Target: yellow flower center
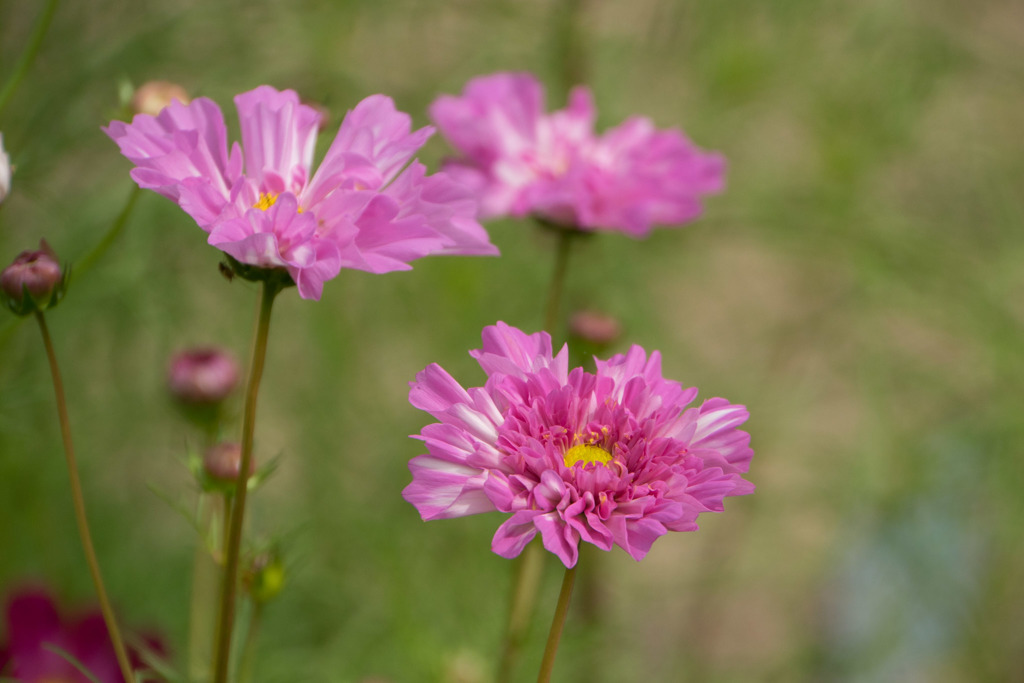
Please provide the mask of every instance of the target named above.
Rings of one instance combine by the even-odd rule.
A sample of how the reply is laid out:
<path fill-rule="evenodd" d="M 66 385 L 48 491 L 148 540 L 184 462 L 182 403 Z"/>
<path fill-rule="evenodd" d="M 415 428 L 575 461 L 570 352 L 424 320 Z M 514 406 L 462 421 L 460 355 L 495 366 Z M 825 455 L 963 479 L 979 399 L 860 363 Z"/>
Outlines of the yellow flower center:
<path fill-rule="evenodd" d="M 266 211 L 274 205 L 278 196 L 277 194 L 261 193 L 257 203 L 253 205 L 253 208 L 259 209 L 262 211 Z"/>
<path fill-rule="evenodd" d="M 598 446 L 590 444 L 577 444 L 564 453 L 564 462 L 566 467 L 571 467 L 577 463 L 582 462 L 586 464 L 598 463 L 604 465 L 610 462 L 614 456 L 606 450 Z"/>

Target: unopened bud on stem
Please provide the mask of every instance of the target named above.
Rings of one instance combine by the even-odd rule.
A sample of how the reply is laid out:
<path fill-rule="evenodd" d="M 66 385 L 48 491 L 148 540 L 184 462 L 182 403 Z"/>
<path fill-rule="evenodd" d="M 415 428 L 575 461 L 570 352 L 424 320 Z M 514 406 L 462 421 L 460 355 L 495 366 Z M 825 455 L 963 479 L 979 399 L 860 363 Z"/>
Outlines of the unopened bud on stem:
<path fill-rule="evenodd" d="M 218 483 L 233 484 L 237 481 L 241 465 L 241 445 L 235 442 L 223 442 L 207 449 L 203 456 L 203 469 L 207 476 Z M 249 476 L 255 472 L 255 461 L 253 457 L 250 461 Z"/>
<path fill-rule="evenodd" d="M 569 332 L 572 337 L 599 347 L 603 347 L 611 344 L 618 340 L 622 332 L 621 324 L 618 319 L 608 314 L 595 311 L 582 310 L 572 314 L 569 323 Z"/>
<path fill-rule="evenodd" d="M 14 314 L 25 315 L 50 308 L 62 299 L 66 288 L 66 274 L 61 268 L 53 251 L 43 239 L 38 250 L 22 252 L 15 258 L 14 262 L 0 273 L 0 291 L 4 303 Z"/>
<path fill-rule="evenodd" d="M 157 80 L 147 82 L 136 89 L 131 99 L 131 107 L 134 113 L 141 113 L 156 116 L 166 107 L 176 100 L 183 104 L 188 104 L 190 99 L 186 90 L 178 84 L 166 81 Z"/>
<path fill-rule="evenodd" d="M 244 572 L 242 578 L 243 586 L 254 602 L 259 604 L 267 602 L 276 596 L 284 586 L 285 580 L 285 570 L 283 562 L 278 550 L 272 549 L 256 555 L 249 566 Z"/>
<path fill-rule="evenodd" d="M 204 347 L 185 350 L 176 354 L 172 357 L 168 372 L 168 385 L 171 395 L 180 402 L 192 405 L 207 405 L 220 403 L 231 394 L 238 385 L 239 377 L 239 368 L 233 357 L 225 351 L 212 347 Z"/>

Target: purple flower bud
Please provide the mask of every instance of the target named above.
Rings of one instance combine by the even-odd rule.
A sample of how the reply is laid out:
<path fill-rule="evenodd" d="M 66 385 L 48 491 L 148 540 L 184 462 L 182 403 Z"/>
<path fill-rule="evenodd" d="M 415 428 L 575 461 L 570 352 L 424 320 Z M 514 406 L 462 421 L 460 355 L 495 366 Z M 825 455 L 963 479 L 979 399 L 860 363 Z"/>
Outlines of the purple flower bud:
<path fill-rule="evenodd" d="M 617 318 L 605 313 L 584 310 L 573 313 L 569 321 L 569 330 L 572 337 L 599 346 L 604 346 L 614 343 L 622 334 L 621 325 Z"/>
<path fill-rule="evenodd" d="M 24 315 L 37 310 L 43 310 L 55 304 L 64 295 L 65 277 L 54 253 L 43 239 L 38 250 L 21 252 L 15 259 L 13 263 L 0 273 L 0 290 L 7 305 L 12 311 L 20 315 Z"/>
<path fill-rule="evenodd" d="M 203 456 L 203 469 L 210 478 L 222 483 L 233 483 L 237 481 L 241 463 L 241 446 L 236 442 L 222 442 L 207 449 Z M 255 472 L 255 457 L 250 462 L 250 476 Z"/>
<path fill-rule="evenodd" d="M 229 396 L 236 387 L 239 379 L 239 368 L 233 357 L 225 351 L 212 347 L 185 350 L 173 355 L 168 372 L 168 384 L 170 392 L 175 398 L 183 403 L 195 405 L 206 405 L 219 403 Z"/>

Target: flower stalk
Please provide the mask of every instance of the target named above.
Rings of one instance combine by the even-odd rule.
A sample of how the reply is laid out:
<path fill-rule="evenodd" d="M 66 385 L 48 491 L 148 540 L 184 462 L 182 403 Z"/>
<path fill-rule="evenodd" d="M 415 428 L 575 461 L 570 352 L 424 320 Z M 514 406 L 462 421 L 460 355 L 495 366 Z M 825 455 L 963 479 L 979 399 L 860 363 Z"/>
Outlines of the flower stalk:
<path fill-rule="evenodd" d="M 74 511 L 80 537 L 105 624 L 124 680 L 128 683 L 135 683 L 134 675 L 121 634 L 105 589 L 87 521 L 83 494 L 72 441 L 63 383 L 49 331 L 43 313 L 36 310 L 35 316 L 40 328 L 50 367 L 54 387 L 61 433 L 69 474 Z"/>
<path fill-rule="evenodd" d="M 537 683 L 546 683 L 550 681 L 552 672 L 574 585 L 577 564 L 567 568 L 564 576 L 546 646 L 538 676 Z"/>
<path fill-rule="evenodd" d="M 232 504 L 225 509 L 225 515 L 230 515 L 219 614 L 217 622 L 214 662 L 214 683 L 223 683 L 227 682 L 238 585 L 239 560 L 249 477 L 252 460 L 254 429 L 259 385 L 263 374 L 273 300 L 285 285 L 281 279 L 272 277 L 264 280 L 253 348 L 251 365 L 244 406 L 241 461 Z"/>
<path fill-rule="evenodd" d="M 514 671 L 534 610 L 544 565 L 544 550 L 539 541 L 528 545 L 521 556 L 514 561 L 512 593 L 509 616 L 497 678 L 498 683 L 507 683 L 512 680 Z M 577 231 L 564 228 L 539 220 L 540 226 L 553 230 L 557 235 L 555 262 L 549 286 L 545 312 L 544 329 L 551 333 L 558 322 L 560 306 L 573 241 Z"/>
<path fill-rule="evenodd" d="M 536 598 L 543 572 L 544 562 L 544 549 L 539 541 L 528 544 L 521 556 L 514 561 L 514 574 L 509 616 L 503 650 L 497 678 L 498 683 L 508 683 L 513 679 L 514 669 L 520 654 L 535 606 Z"/>
<path fill-rule="evenodd" d="M 554 268 L 548 292 L 548 297 L 545 312 L 544 329 L 553 335 L 555 326 L 558 322 L 558 315 L 573 241 L 579 231 L 573 228 L 553 227 L 558 234 Z"/>

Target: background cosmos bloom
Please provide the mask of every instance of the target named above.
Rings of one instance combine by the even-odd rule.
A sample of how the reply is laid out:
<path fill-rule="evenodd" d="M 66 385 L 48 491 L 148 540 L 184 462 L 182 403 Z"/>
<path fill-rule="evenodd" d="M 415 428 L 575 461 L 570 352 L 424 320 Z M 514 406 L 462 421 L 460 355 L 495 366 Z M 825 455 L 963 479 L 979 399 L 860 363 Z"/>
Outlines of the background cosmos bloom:
<path fill-rule="evenodd" d="M 646 555 L 655 539 L 669 531 L 696 531 L 699 513 L 722 510 L 724 497 L 752 493 L 754 486 L 742 477 L 752 458 L 748 434 L 737 428 L 749 418 L 746 409 L 717 397 L 688 408 L 698 392 L 662 378 L 658 351 L 648 355 L 639 345 L 606 361 L 597 360 L 596 373 L 567 368 L 568 347 L 553 356 L 550 336 L 543 332 L 529 335 L 501 322 L 483 329 L 483 349 L 471 352 L 488 376 L 485 386 L 465 389 L 436 363 L 425 368 L 411 385 L 410 402 L 440 421 L 426 426 L 419 435 L 429 450 L 409 462 L 414 481 L 403 490 L 403 497 L 417 508 L 424 520 L 456 517 L 495 510 L 512 514 L 493 536 L 492 550 L 503 557 L 516 557 L 538 532 L 546 549 L 557 555 L 568 568 L 576 564 L 580 539 L 607 551 L 617 544 L 638 561 Z"/>
<path fill-rule="evenodd" d="M 10 595 L 6 604 L 5 623 L 6 643 L 0 647 L 0 671 L 18 681 L 29 683 L 89 683 L 89 679 L 64 657 L 50 648 L 57 647 L 75 658 L 99 683 L 123 683 L 123 678 L 102 615 L 96 610 L 73 617 L 62 616 L 48 591 L 39 587 L 27 587 Z M 163 656 L 165 649 L 160 639 L 151 635 L 137 639 L 156 655 Z M 134 669 L 144 668 L 138 653 L 133 648 L 129 653 Z"/>
<path fill-rule="evenodd" d="M 470 192 L 441 172 L 428 177 L 424 165 L 410 160 L 434 130 L 428 127 L 411 132 L 411 117 L 396 110 L 390 97 L 370 95 L 348 113 L 319 168 L 313 172 L 313 156 L 320 115 L 314 108 L 301 104 L 296 93 L 263 86 L 235 97 L 241 125 L 242 142 L 228 149 L 223 113 L 213 101 L 201 97 L 186 105 L 175 101 L 157 116 L 137 115 L 129 125 L 115 120 L 104 131 L 117 142 L 123 154 L 136 165 L 131 174 L 140 187 L 153 190 L 177 202 L 209 235 L 208 242 L 243 263 L 266 268 L 286 268 L 304 298 L 320 299 L 324 282 L 336 276 L 342 267 L 378 273 L 409 268 L 409 261 L 431 254 L 495 255 L 497 251 L 475 219 L 476 207 Z"/>
<path fill-rule="evenodd" d="M 701 195 L 723 190 L 725 161 L 719 154 L 702 152 L 678 130 L 657 130 L 649 119 L 635 116 L 597 137 L 593 130 L 596 113 L 591 92 L 583 86 L 572 90 L 567 108 L 545 115 L 543 88 L 536 78 L 526 73 L 500 73 L 471 80 L 461 96 L 442 96 L 433 103 L 429 112 L 441 131 L 462 156 L 446 164 L 445 170 L 475 189 L 480 198 L 482 217 L 535 215 L 566 226 L 589 230 L 618 230 L 636 237 L 646 235 L 654 225 L 678 225 L 694 219 L 702 212 Z"/>

